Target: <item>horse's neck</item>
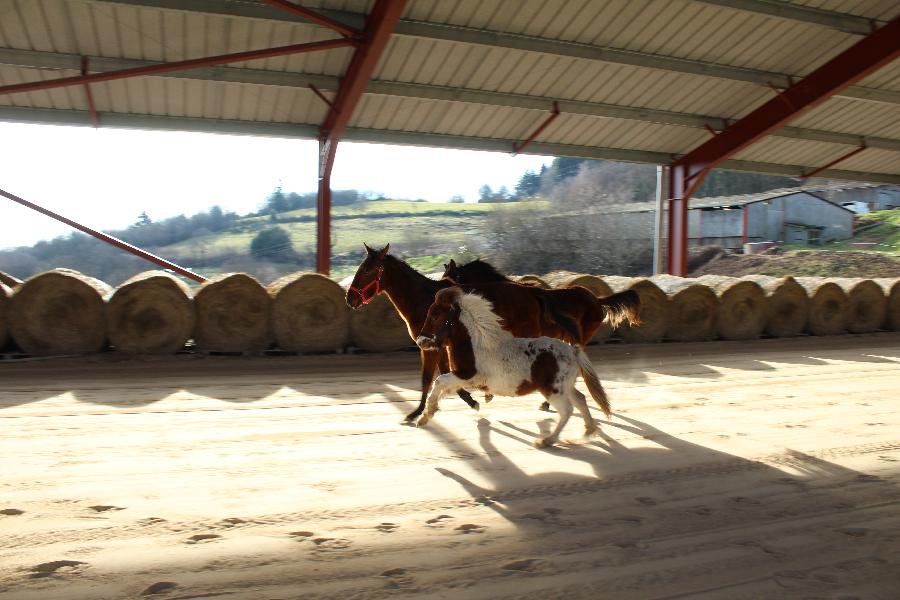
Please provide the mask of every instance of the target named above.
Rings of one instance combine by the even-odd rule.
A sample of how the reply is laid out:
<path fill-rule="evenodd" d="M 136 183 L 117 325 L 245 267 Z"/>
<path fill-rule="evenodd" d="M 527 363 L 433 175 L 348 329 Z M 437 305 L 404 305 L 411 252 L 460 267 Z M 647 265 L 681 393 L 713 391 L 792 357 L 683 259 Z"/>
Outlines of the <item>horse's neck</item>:
<path fill-rule="evenodd" d="M 432 303 L 436 292 L 447 284 L 432 280 L 407 265 L 398 263 L 386 263 L 382 278 L 382 283 L 384 290 L 405 321 L 417 330 L 423 327 L 428 308 Z"/>

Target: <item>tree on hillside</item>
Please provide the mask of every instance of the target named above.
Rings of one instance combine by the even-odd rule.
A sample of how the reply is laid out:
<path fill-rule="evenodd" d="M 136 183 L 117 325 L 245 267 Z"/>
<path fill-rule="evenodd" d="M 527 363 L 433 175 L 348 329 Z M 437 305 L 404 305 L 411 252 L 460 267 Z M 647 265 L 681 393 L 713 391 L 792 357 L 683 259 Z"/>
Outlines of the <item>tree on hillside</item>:
<path fill-rule="evenodd" d="M 515 195 L 518 199 L 535 197 L 540 192 L 541 179 L 539 175 L 532 170 L 527 170 L 520 179 L 515 188 Z"/>
<path fill-rule="evenodd" d="M 492 202 L 493 197 L 494 193 L 492 189 L 489 185 L 485 184 L 479 188 L 479 202 L 482 203 L 488 202 Z"/>
<path fill-rule="evenodd" d="M 458 195 L 453 195 L 449 200 L 450 203 L 464 203 L 464 197 L 461 195 L 456 194 Z"/>
<path fill-rule="evenodd" d="M 251 240 L 250 251 L 254 258 L 261 259 L 266 259 L 276 261 L 291 261 L 294 257 L 294 253 L 289 234 L 282 227 L 275 227 L 261 231 Z"/>
<path fill-rule="evenodd" d="M 274 213 L 285 212 L 290 210 L 287 197 L 284 193 L 280 184 L 267 198 L 264 205 L 264 212 Z"/>
<path fill-rule="evenodd" d="M 147 211 L 142 211 L 138 217 L 138 218 L 134 225 L 136 227 L 146 226 L 152 224 L 152 221 L 146 212 Z"/>

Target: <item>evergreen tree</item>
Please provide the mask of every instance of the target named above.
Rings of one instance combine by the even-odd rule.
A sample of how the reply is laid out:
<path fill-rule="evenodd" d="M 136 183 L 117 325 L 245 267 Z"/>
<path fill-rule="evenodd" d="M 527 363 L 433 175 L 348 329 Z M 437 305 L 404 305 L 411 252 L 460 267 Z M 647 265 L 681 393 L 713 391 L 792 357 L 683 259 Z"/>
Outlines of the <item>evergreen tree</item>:
<path fill-rule="evenodd" d="M 517 199 L 535 197 L 540 191 L 541 180 L 540 175 L 531 170 L 527 170 L 519 180 L 515 188 L 515 195 Z M 546 169 L 542 164 L 542 172 Z"/>
<path fill-rule="evenodd" d="M 492 189 L 489 185 L 485 184 L 479 188 L 479 202 L 492 202 L 494 194 Z"/>
<path fill-rule="evenodd" d="M 137 227 L 151 225 L 152 221 L 145 211 L 140 213 L 140 214 L 134 226 Z"/>

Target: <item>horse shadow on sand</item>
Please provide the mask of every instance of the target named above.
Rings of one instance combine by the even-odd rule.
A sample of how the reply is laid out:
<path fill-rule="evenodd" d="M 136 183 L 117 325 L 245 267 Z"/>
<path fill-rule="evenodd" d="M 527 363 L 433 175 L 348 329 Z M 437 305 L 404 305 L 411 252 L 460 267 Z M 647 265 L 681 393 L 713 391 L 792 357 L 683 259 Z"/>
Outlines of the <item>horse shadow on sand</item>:
<path fill-rule="evenodd" d="M 425 428 L 410 431 L 411 435 L 429 435 L 458 458 L 451 464 L 433 467 L 443 476 L 457 483 L 474 504 L 483 506 L 514 526 L 515 547 L 529 556 L 520 564 L 537 564 L 560 554 L 588 557 L 597 565 L 620 567 L 639 560 L 653 560 L 653 546 L 729 530 L 711 550 L 725 555 L 744 554 L 759 576 L 797 594 L 851 592 L 865 585 L 885 590 L 900 582 L 900 526 L 881 530 L 854 525 L 866 521 L 867 507 L 877 505 L 898 492 L 894 481 L 837 465 L 819 456 L 788 449 L 773 452 L 755 461 L 681 439 L 654 425 L 619 413 L 609 421 L 597 420 L 602 429 L 594 438 L 543 450 L 533 449 L 533 440 L 547 434 L 554 419 L 541 418 L 533 429 L 499 419 L 477 418 L 477 447 L 471 440 L 471 431 L 458 434 L 442 425 L 440 411 Z M 787 542 L 824 518 L 826 527 L 817 541 L 825 549 L 837 546 L 848 551 L 842 561 L 817 563 L 806 559 L 811 548 L 794 546 Z M 570 590 L 578 598 L 590 593 L 612 594 L 611 581 L 600 582 Z M 537 472 L 528 457 L 541 452 L 540 466 L 557 465 L 559 470 Z M 408 402 L 391 402 L 398 411 L 407 411 Z"/>

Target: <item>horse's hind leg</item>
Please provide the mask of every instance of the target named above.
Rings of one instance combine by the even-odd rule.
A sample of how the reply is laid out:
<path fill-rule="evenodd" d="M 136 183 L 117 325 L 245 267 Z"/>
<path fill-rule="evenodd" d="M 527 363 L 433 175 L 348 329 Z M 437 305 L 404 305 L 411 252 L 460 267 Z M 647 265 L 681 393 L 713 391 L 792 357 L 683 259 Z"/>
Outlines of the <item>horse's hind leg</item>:
<path fill-rule="evenodd" d="M 548 401 L 556 410 L 559 415 L 559 419 L 553 432 L 545 438 L 540 438 L 535 441 L 535 446 L 539 448 L 549 447 L 555 444 L 559 437 L 560 433 L 569 419 L 573 411 L 572 404 L 567 396 L 559 393 L 555 393 L 547 397 Z"/>
<path fill-rule="evenodd" d="M 583 419 L 585 424 L 585 435 L 590 435 L 597 432 L 598 428 L 590 413 L 586 398 L 582 393 L 573 386 L 569 392 L 569 396 L 572 404 L 577 408 Z"/>

